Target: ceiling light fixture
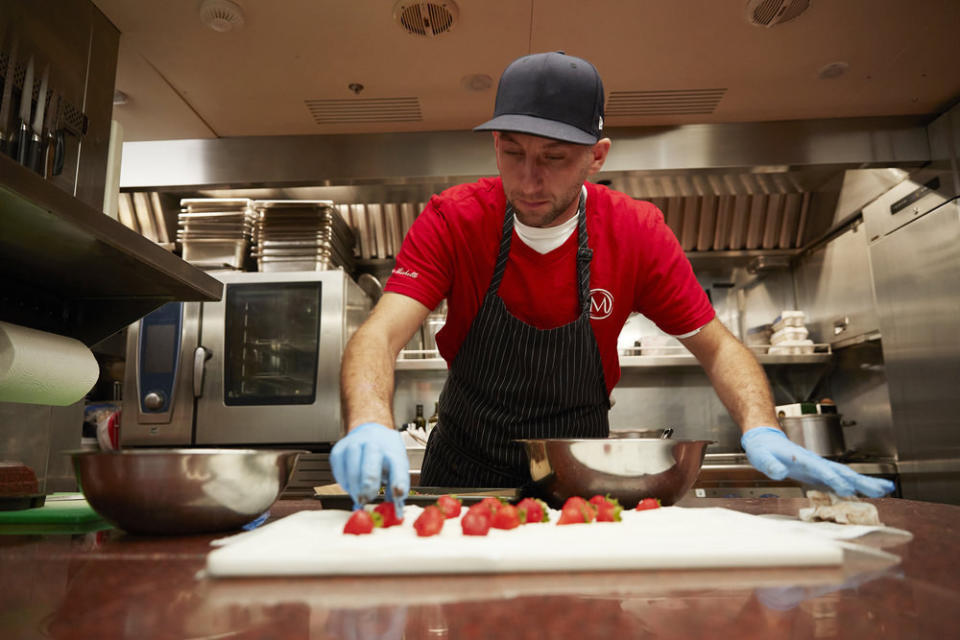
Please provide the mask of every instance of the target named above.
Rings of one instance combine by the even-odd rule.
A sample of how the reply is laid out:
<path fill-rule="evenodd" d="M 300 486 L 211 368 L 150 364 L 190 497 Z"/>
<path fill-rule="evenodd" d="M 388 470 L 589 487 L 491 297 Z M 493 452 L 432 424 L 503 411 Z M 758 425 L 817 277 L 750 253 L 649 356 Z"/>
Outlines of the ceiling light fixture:
<path fill-rule="evenodd" d="M 407 34 L 423 37 L 434 37 L 450 31 L 457 22 L 459 15 L 458 5 L 452 0 L 398 0 L 393 7 L 393 18 Z"/>
<path fill-rule="evenodd" d="M 221 33 L 241 28 L 244 24 L 244 17 L 242 7 L 229 0 L 202 0 L 199 10 L 201 20 L 204 25 L 213 30 Z"/>
<path fill-rule="evenodd" d="M 830 63 L 821 68 L 818 73 L 818 78 L 825 80 L 838 78 L 846 74 L 849 69 L 849 64 L 845 62 L 840 61 Z"/>
<path fill-rule="evenodd" d="M 493 82 L 492 76 L 478 73 L 466 75 L 461 79 L 461 84 L 463 88 L 469 91 L 480 92 L 488 90 L 492 86 Z"/>
<path fill-rule="evenodd" d="M 748 21 L 751 25 L 769 28 L 784 23 L 797 17 L 809 8 L 811 0 L 749 0 L 746 9 Z"/>

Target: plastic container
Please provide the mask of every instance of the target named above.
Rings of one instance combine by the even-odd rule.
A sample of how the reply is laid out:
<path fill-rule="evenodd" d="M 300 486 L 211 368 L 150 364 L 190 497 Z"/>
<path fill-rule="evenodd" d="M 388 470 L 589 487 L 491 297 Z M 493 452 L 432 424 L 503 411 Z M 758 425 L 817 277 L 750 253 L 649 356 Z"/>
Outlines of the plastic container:
<path fill-rule="evenodd" d="M 798 327 L 790 326 L 786 326 L 772 334 L 770 337 L 770 345 L 778 345 L 782 343 L 794 343 L 804 340 L 808 337 L 809 333 L 808 329 L 803 326 Z"/>
<path fill-rule="evenodd" d="M 771 324 L 766 324 L 753 327 L 747 330 L 745 342 L 748 345 L 764 346 L 769 345 L 773 330 Z"/>
<path fill-rule="evenodd" d="M 800 327 L 804 326 L 805 320 L 805 313 L 801 310 L 784 310 L 774 321 L 772 324 L 772 328 L 775 333 L 786 327 Z"/>
<path fill-rule="evenodd" d="M 801 340 L 797 341 L 787 341 L 771 347 L 768 351 L 768 355 L 802 355 L 814 353 L 815 349 L 814 343 L 810 340 Z"/>

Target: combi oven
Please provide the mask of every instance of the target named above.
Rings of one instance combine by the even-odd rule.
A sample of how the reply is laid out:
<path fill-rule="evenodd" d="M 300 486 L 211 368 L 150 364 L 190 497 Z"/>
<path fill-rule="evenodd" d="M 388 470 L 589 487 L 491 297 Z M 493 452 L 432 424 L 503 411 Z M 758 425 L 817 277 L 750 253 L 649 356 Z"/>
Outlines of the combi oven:
<path fill-rule="evenodd" d="M 122 446 L 221 445 L 289 445 L 321 451 L 341 436 L 339 384 L 340 359 L 346 342 L 369 312 L 371 300 L 343 270 L 311 272 L 232 272 L 212 273 L 226 285 L 220 302 L 170 302 L 129 327 L 120 441 Z"/>

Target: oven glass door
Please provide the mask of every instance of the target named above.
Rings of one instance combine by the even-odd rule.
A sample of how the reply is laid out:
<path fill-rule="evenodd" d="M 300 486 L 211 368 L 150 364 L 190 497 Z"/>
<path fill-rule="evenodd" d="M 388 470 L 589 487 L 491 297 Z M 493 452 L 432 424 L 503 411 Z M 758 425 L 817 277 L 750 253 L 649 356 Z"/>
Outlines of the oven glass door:
<path fill-rule="evenodd" d="M 224 329 L 223 403 L 228 406 L 271 405 L 309 405 L 314 403 L 317 393 L 317 374 L 320 334 L 321 282 L 285 282 L 264 284 L 234 284 L 227 287 L 225 304 Z"/>

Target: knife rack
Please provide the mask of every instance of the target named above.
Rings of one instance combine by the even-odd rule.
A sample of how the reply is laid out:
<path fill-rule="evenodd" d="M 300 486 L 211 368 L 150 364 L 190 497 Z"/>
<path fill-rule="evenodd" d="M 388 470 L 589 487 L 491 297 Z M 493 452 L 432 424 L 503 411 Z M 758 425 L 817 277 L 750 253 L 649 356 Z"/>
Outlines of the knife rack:
<path fill-rule="evenodd" d="M 52 139 L 57 153 L 58 171 L 51 171 L 52 155 L 38 158 L 37 144 L 31 145 L 33 171 L 47 177 L 46 182 L 99 211 L 103 210 L 119 33 L 90 0 L 0 0 L 0 68 L 4 82 L 9 82 L 11 90 L 7 105 L 0 104 L 7 117 L 3 130 L 8 134 L 24 122 L 32 136 L 36 123 L 44 140 L 41 154 L 46 154 Z M 44 113 L 40 123 L 35 122 L 40 105 L 52 104 L 55 95 L 58 107 L 53 114 Z M 42 73 L 49 68 L 48 87 L 41 96 Z M 20 105 L 23 95 L 30 97 L 30 116 L 25 121 L 26 104 Z M 33 59 L 33 79 L 26 78 L 29 59 Z M 16 39 L 16 54 L 11 53 Z M 52 138 L 47 136 L 48 131 L 55 132 Z"/>
<path fill-rule="evenodd" d="M 58 118 L 64 131 L 77 138 L 82 138 L 87 132 L 89 122 L 87 115 L 70 101 L 60 97 L 60 114 Z M 13 75 L 14 86 L 11 96 L 13 104 L 18 104 L 23 91 L 23 85 L 26 65 L 20 60 Z M 2 51 L 0 55 L 0 78 L 5 85 L 8 77 L 10 56 L 8 51 Z M 31 86 L 33 110 L 39 103 L 39 79 L 35 76 L 33 86 Z M 50 99 L 57 89 L 52 86 L 43 97 L 44 102 L 49 105 Z"/>

